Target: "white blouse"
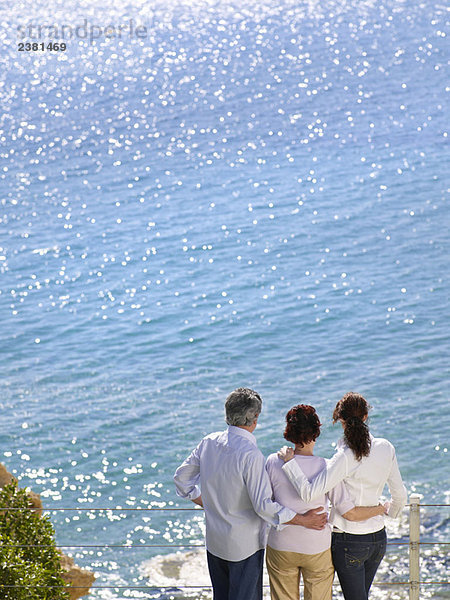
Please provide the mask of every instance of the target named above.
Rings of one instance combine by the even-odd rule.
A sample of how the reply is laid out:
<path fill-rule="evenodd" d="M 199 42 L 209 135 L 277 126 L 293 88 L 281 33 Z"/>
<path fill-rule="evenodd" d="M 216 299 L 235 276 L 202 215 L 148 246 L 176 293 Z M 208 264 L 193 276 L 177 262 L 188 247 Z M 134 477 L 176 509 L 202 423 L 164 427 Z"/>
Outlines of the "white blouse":
<path fill-rule="evenodd" d="M 377 504 L 387 482 L 392 499 L 388 515 L 394 518 L 398 517 L 407 501 L 407 493 L 400 474 L 393 445 L 388 441 L 382 438 L 375 438 L 371 435 L 371 445 L 370 454 L 359 461 L 341 439 L 338 445 L 338 450 L 332 459 L 327 461 L 326 468 L 310 480 L 295 460 L 291 460 L 284 464 L 282 468 L 302 499 L 306 502 L 310 502 L 333 488 L 340 482 L 344 481 L 350 496 L 356 506 L 372 506 Z M 342 531 L 355 534 L 371 533 L 382 529 L 384 525 L 384 516 L 380 515 L 363 521 L 349 521 L 343 518 L 336 510 L 332 509 L 330 519 L 334 527 Z"/>

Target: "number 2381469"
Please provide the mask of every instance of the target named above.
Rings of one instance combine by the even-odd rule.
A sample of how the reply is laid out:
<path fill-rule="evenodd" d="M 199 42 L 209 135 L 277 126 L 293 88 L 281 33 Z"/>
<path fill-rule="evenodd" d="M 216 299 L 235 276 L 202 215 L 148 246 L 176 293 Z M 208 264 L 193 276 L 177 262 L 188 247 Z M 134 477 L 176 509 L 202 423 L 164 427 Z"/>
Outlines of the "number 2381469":
<path fill-rule="evenodd" d="M 52 51 L 57 52 L 62 51 L 66 51 L 67 47 L 66 42 L 18 42 L 18 51 L 23 52 Z"/>

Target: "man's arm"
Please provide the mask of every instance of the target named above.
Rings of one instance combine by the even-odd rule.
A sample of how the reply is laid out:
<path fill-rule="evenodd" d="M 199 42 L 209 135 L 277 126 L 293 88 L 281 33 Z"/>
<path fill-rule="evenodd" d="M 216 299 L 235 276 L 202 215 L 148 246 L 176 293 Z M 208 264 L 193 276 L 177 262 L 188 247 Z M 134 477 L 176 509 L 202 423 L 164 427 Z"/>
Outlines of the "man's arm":
<path fill-rule="evenodd" d="M 201 498 L 201 493 L 199 484 L 200 480 L 200 465 L 199 444 L 177 469 L 174 475 L 174 480 L 178 497 L 179 496 L 194 501 L 199 498 Z"/>
<path fill-rule="evenodd" d="M 296 514 L 294 518 L 284 524 L 300 525 L 304 527 L 313 529 L 320 530 L 324 528 L 327 522 L 327 514 L 324 510 L 324 507 L 317 507 L 319 508 L 312 509 L 303 514 Z"/>
<path fill-rule="evenodd" d="M 296 517 L 296 511 L 292 510 L 281 505 L 272 499 L 272 489 L 269 477 L 265 467 L 265 460 L 261 452 L 255 449 L 255 451 L 247 455 L 243 472 L 243 477 L 248 495 L 254 510 L 258 516 L 277 529 L 281 529 L 286 524 Z"/>
<path fill-rule="evenodd" d="M 199 506 L 203 507 L 203 503 L 201 495 L 197 498 L 191 499 L 192 502 Z"/>

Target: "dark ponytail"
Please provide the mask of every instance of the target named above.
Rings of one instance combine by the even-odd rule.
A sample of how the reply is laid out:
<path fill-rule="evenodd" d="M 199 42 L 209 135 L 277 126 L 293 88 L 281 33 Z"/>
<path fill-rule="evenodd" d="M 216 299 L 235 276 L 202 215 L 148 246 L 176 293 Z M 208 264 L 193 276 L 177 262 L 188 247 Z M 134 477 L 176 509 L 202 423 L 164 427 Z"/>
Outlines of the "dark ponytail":
<path fill-rule="evenodd" d="M 344 438 L 347 445 L 353 452 L 357 460 L 361 460 L 362 456 L 369 456 L 371 444 L 369 430 L 363 418 L 367 417 L 370 407 L 366 400 L 359 394 L 349 392 L 338 402 L 333 413 L 333 422 L 335 423 L 339 420 L 343 421 L 344 429 Z"/>

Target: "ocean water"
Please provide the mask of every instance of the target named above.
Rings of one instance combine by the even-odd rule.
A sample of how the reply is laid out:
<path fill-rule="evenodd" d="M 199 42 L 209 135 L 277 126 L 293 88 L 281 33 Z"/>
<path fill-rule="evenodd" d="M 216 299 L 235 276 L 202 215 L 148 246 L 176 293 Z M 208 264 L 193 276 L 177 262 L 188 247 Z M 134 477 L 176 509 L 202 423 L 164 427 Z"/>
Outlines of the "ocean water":
<path fill-rule="evenodd" d="M 265 455 L 282 445 L 283 418 L 289 407 L 300 402 L 314 404 L 324 425 L 316 453 L 331 457 L 339 431 L 331 425 L 332 408 L 343 393 L 351 389 L 362 392 L 373 406 L 370 429 L 394 442 L 407 489 L 423 497 L 422 540 L 437 544 L 422 547 L 422 579 L 448 581 L 447 547 L 437 542 L 450 542 L 448 508 L 449 488 L 448 191 L 448 80 L 444 6 L 436 1 L 287 0 L 238 3 L 230 0 L 149 2 L 35 0 L 0 6 L 3 64 L 0 85 L 0 354 L 1 460 L 27 486 L 40 493 L 51 514 L 59 544 L 98 576 L 92 598 L 208 598 L 208 592 L 182 586 L 208 584 L 202 551 L 188 548 L 203 541 L 203 513 L 176 510 L 191 507 L 176 497 L 171 477 L 176 467 L 205 433 L 224 428 L 223 401 L 233 388 L 243 385 L 258 389 L 265 402 L 256 437 Z M 392 545 L 377 578 L 383 584 L 407 580 L 407 547 Z M 17 51 L 20 41 L 63 41 L 67 51 Z M 406 586 L 375 586 L 373 598 L 407 598 Z M 390 541 L 407 542 L 407 514 L 399 524 L 389 523 Z M 449 586 L 423 585 L 422 598 L 449 598 Z M 166 585 L 164 592 L 131 588 Z"/>

